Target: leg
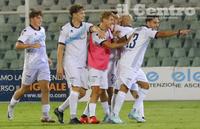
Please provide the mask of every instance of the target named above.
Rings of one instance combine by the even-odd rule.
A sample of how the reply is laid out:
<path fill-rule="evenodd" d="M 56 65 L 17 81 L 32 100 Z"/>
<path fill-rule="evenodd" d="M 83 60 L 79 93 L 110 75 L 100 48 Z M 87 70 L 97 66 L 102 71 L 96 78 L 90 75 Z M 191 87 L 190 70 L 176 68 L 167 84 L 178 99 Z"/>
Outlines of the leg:
<path fill-rule="evenodd" d="M 108 102 L 108 97 L 106 91 L 106 89 L 101 89 L 101 93 L 100 98 L 102 106 L 104 110 L 105 115 L 103 121 L 103 122 L 108 123 L 110 119 L 110 110 Z"/>
<path fill-rule="evenodd" d="M 8 112 L 7 116 L 8 114 L 8 119 L 11 120 L 13 119 L 13 113 L 15 105 L 19 102 L 20 98 L 23 97 L 24 94 L 29 92 L 30 90 L 30 85 L 22 85 L 20 89 L 17 89 L 12 97 L 12 98 L 9 105 L 8 106 Z"/>

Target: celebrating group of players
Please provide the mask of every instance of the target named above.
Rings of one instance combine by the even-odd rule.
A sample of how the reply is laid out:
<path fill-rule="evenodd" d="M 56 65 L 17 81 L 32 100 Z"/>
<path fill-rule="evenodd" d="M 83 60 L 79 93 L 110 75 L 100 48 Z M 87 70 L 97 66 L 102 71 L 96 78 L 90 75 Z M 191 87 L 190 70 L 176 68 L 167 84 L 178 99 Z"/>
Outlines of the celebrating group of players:
<path fill-rule="evenodd" d="M 141 67 L 146 49 L 147 49 L 149 42 L 152 38 L 159 38 L 184 35 L 188 34 L 191 30 L 165 31 L 158 31 L 159 23 L 159 16 L 146 16 L 146 26 L 134 28 L 131 26 L 132 22 L 132 17 L 129 15 L 124 15 L 120 16 L 115 12 L 106 11 L 102 13 L 99 23 L 97 26 L 87 22 L 83 22 L 85 15 L 84 7 L 77 4 L 71 6 L 69 11 L 71 16 L 71 21 L 63 26 L 61 29 L 58 41 L 57 56 L 57 77 L 60 79 L 66 79 L 70 90 L 70 95 L 54 112 L 60 123 L 64 123 L 63 119 L 64 115 L 63 113 L 68 107 L 70 110 L 70 124 L 78 124 L 85 123 L 96 124 L 100 123 L 96 116 L 96 102 L 100 99 L 105 115 L 102 122 L 120 124 L 124 122 L 119 118 L 119 114 L 127 93 L 129 90 L 135 99 L 135 102 L 132 109 L 128 115 L 129 119 L 134 119 L 138 122 L 145 122 L 143 101 L 149 90 L 149 84 L 144 72 L 142 71 Z M 32 10 L 29 16 L 30 18 L 30 25 L 23 30 L 16 44 L 16 49 L 25 49 L 25 58 L 23 71 L 21 88 L 16 91 L 11 100 L 8 106 L 8 119 L 13 119 L 13 114 L 14 108 L 24 94 L 30 91 L 30 86 L 36 79 L 41 87 L 42 115 L 41 122 L 55 122 L 49 115 L 50 108 L 49 101 L 49 87 L 50 75 L 49 64 L 51 64 L 51 60 L 47 58 L 45 40 L 45 31 L 43 27 L 41 27 L 42 21 L 42 12 L 37 10 Z M 91 94 L 82 116 L 78 120 L 77 111 L 78 100 L 85 96 L 87 90 L 91 90 Z M 89 42 L 87 37 L 89 34 Z"/>

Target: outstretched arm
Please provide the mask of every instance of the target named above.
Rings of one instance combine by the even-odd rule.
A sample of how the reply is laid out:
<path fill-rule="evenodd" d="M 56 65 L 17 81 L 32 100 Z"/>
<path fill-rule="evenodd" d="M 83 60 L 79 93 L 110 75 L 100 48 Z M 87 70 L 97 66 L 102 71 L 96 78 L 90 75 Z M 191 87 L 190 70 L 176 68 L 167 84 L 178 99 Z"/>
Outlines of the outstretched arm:
<path fill-rule="evenodd" d="M 182 30 L 174 31 L 158 31 L 156 35 L 156 38 L 162 38 L 174 36 L 187 35 L 190 31 L 191 33 L 191 30 L 185 29 L 180 29 Z"/>

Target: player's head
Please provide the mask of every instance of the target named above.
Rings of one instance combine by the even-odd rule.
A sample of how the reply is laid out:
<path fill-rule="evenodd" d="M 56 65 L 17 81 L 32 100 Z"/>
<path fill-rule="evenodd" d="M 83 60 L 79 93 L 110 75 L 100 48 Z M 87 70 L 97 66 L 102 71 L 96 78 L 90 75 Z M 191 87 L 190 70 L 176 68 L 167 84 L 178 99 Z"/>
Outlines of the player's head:
<path fill-rule="evenodd" d="M 42 11 L 40 10 L 32 9 L 30 13 L 29 12 L 29 17 L 31 25 L 32 25 L 36 27 L 40 27 L 42 23 Z"/>
<path fill-rule="evenodd" d="M 75 4 L 71 6 L 69 10 L 70 14 L 72 18 L 72 19 L 76 19 L 78 21 L 82 22 L 84 20 L 85 16 L 85 11 L 84 7 L 78 4 Z"/>
<path fill-rule="evenodd" d="M 159 17 L 160 16 L 154 15 L 150 15 L 146 17 L 146 25 L 151 28 L 156 29 L 160 28 L 159 27 L 160 22 Z"/>
<path fill-rule="evenodd" d="M 117 11 L 112 11 L 114 18 L 114 24 L 120 24 L 120 17 Z"/>
<path fill-rule="evenodd" d="M 103 25 L 107 28 L 110 28 L 114 23 L 114 17 L 115 17 L 112 12 L 108 11 L 104 11 L 106 12 L 103 12 L 100 19 L 102 24 L 105 24 Z"/>
<path fill-rule="evenodd" d="M 124 26 L 132 26 L 133 19 L 131 15 L 129 14 L 125 15 L 122 15 L 120 19 L 121 19 L 121 25 Z"/>

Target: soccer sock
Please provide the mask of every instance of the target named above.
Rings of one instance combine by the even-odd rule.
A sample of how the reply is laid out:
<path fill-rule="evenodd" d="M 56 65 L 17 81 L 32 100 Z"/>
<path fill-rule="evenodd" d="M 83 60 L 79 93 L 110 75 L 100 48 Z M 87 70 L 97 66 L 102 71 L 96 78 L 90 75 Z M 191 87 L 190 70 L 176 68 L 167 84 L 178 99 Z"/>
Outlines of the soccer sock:
<path fill-rule="evenodd" d="M 140 112 L 141 116 L 144 117 L 144 102 L 142 101 L 139 112 Z"/>
<path fill-rule="evenodd" d="M 111 111 L 113 111 L 115 105 L 116 99 L 117 94 L 113 94 L 112 100 L 111 103 Z"/>
<path fill-rule="evenodd" d="M 43 117 L 47 118 L 48 116 L 49 118 L 50 105 L 49 104 L 45 104 L 43 105 L 42 106 L 42 111 Z"/>
<path fill-rule="evenodd" d="M 19 100 L 15 100 L 14 97 L 12 97 L 10 102 L 10 106 L 13 107 L 19 102 Z"/>
<path fill-rule="evenodd" d="M 135 110 L 138 111 L 140 109 L 141 105 L 143 102 L 143 101 L 147 94 L 149 90 L 143 89 L 139 89 L 138 94 L 139 96 L 140 97 L 135 100 L 135 105 L 134 103 L 132 111 L 134 112 Z"/>
<path fill-rule="evenodd" d="M 109 105 L 109 110 L 111 114 L 112 109 L 111 105 Z"/>
<path fill-rule="evenodd" d="M 110 115 L 110 111 L 108 103 L 108 101 L 104 101 L 106 102 L 101 102 L 104 112 L 106 115 Z"/>
<path fill-rule="evenodd" d="M 77 109 L 78 101 L 79 93 L 72 90 L 70 95 L 69 98 L 69 103 L 70 111 L 71 119 L 75 118 L 77 113 Z"/>
<path fill-rule="evenodd" d="M 96 103 L 89 103 L 89 111 L 90 117 L 95 116 L 96 107 Z"/>
<path fill-rule="evenodd" d="M 116 97 L 116 101 L 115 102 L 117 103 L 115 103 L 113 112 L 115 116 L 118 116 L 124 101 L 126 96 L 126 93 L 121 91 L 119 91 Z"/>
<path fill-rule="evenodd" d="M 85 108 L 83 113 L 84 115 L 89 116 L 89 102 L 87 102 L 87 104 Z"/>
<path fill-rule="evenodd" d="M 58 107 L 58 111 L 63 112 L 64 112 L 65 109 L 69 107 L 69 97 Z"/>

